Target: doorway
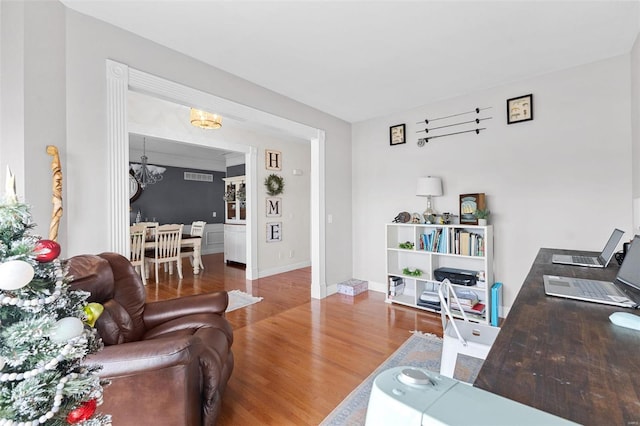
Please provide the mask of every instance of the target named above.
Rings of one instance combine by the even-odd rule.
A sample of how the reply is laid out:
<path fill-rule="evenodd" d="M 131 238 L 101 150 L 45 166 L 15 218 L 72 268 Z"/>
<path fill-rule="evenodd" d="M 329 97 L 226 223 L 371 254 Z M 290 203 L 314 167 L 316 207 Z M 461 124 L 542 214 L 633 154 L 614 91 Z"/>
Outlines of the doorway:
<path fill-rule="evenodd" d="M 203 92 L 130 68 L 126 65 L 107 59 L 107 118 L 109 153 L 108 159 L 110 175 L 109 183 L 110 193 L 114 194 L 110 216 L 110 227 L 109 231 L 111 250 L 126 254 L 128 247 L 128 196 L 127 168 L 128 164 L 128 130 L 126 98 L 129 90 L 144 93 L 184 105 L 193 105 L 206 110 L 219 111 L 221 114 L 236 117 L 253 125 L 275 128 L 310 141 L 311 145 L 311 251 L 312 275 L 311 298 L 326 298 L 324 242 L 324 168 L 324 131 L 320 130 Z M 257 278 L 257 243 L 256 220 L 257 184 L 247 192 L 248 215 L 247 232 L 250 236 L 247 249 L 247 265 L 246 278 L 252 280 Z M 257 150 L 253 147 L 246 147 L 245 154 L 247 169 L 247 179 L 255 179 L 257 167 Z M 222 145 L 230 145 L 222 141 Z"/>

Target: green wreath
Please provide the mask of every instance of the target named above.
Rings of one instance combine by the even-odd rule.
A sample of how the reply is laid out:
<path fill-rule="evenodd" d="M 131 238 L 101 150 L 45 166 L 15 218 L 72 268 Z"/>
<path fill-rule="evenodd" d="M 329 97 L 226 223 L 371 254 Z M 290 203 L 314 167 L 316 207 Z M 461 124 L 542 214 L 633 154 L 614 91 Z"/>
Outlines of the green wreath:
<path fill-rule="evenodd" d="M 282 193 L 284 188 L 284 178 L 275 174 L 271 174 L 266 178 L 264 182 L 268 195 L 273 196 L 278 195 Z"/>

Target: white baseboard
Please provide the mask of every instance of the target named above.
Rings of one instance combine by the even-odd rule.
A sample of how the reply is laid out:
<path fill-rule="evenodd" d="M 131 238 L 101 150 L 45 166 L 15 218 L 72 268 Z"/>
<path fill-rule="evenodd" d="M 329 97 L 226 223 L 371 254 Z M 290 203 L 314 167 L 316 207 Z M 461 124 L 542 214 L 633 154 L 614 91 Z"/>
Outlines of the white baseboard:
<path fill-rule="evenodd" d="M 258 275 L 257 278 L 262 278 L 282 273 L 291 271 L 302 268 L 309 267 L 311 266 L 311 261 L 306 261 L 297 263 L 294 264 L 286 265 L 279 267 L 271 268 L 258 271 Z"/>

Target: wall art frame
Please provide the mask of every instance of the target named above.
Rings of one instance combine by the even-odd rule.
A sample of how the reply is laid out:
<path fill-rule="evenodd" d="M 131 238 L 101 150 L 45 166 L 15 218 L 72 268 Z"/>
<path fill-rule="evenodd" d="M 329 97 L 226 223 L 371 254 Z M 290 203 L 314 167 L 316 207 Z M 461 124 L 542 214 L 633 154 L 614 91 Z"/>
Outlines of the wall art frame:
<path fill-rule="evenodd" d="M 478 224 L 478 220 L 474 213 L 478 210 L 486 210 L 485 193 L 473 193 L 471 194 L 460 194 L 460 217 L 460 224 L 476 225 Z"/>
<path fill-rule="evenodd" d="M 529 94 L 513 98 L 507 100 L 507 124 L 513 124 L 533 120 L 534 116 L 533 111 L 533 94 Z"/>
<path fill-rule="evenodd" d="M 390 127 L 390 144 L 391 146 L 395 145 L 404 144 L 406 143 L 406 127 L 404 123 L 402 124 L 398 124 Z"/>

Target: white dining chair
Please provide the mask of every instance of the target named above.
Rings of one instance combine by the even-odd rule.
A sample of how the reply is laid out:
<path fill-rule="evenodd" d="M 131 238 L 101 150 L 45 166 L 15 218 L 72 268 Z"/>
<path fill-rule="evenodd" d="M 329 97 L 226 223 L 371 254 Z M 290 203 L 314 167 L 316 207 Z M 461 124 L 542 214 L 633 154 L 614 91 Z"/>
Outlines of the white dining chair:
<path fill-rule="evenodd" d="M 145 244 L 147 227 L 143 225 L 138 224 L 130 227 L 130 238 L 131 242 L 130 251 L 130 262 L 139 273 L 142 279 L 144 285 L 146 285 L 145 257 Z"/>
<path fill-rule="evenodd" d="M 456 293 L 449 280 L 445 279 L 440 284 L 438 292 L 441 306 L 441 315 L 443 330 L 443 344 L 441 358 L 440 374 L 447 377 L 453 378 L 458 355 L 460 354 L 485 360 L 501 328 L 483 324 L 475 323 L 470 321 L 463 309 L 459 310 L 463 318 L 459 319 L 453 316 L 451 310 L 451 298 L 455 300 L 456 306 L 461 306 Z"/>
<path fill-rule="evenodd" d="M 139 222 L 138 225 L 142 225 L 146 227 L 146 234 L 147 240 L 150 240 L 155 238 L 155 233 L 159 225 L 159 222 Z"/>
<path fill-rule="evenodd" d="M 175 262 L 179 277 L 183 279 L 181 259 L 181 240 L 183 224 L 170 224 L 157 226 L 155 243 L 151 243 L 154 247 L 145 251 L 145 262 L 148 264 L 154 264 L 155 268 L 155 277 L 156 283 L 158 283 L 159 267 L 160 264 L 168 265 L 169 274 L 173 274 L 173 263 Z"/>
<path fill-rule="evenodd" d="M 191 264 L 193 267 L 194 262 L 198 262 L 199 268 L 204 270 L 204 266 L 201 257 L 201 251 L 198 251 L 197 255 L 194 247 L 183 247 L 181 251 L 181 258 L 189 258 Z M 190 232 L 190 236 L 200 237 L 201 239 L 204 235 L 204 232 L 206 224 L 206 221 L 193 221 L 191 227 Z"/>
<path fill-rule="evenodd" d="M 206 221 L 194 221 L 191 226 L 190 233 L 191 236 L 198 236 L 202 237 L 204 233 L 204 230 L 206 225 Z"/>

